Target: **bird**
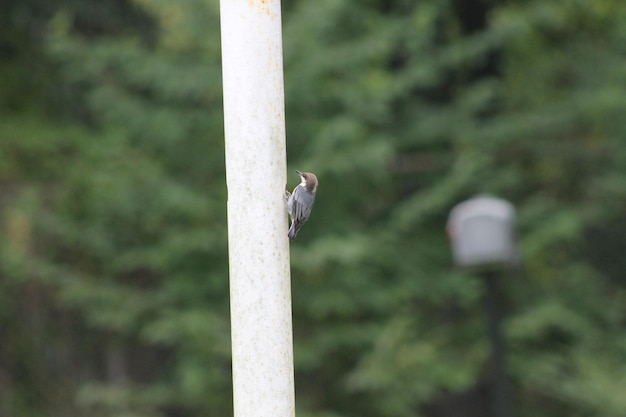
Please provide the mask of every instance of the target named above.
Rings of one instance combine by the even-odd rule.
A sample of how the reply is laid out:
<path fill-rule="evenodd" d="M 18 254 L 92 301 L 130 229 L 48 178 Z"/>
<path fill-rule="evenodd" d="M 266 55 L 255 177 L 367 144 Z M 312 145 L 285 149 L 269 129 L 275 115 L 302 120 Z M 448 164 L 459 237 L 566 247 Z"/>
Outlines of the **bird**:
<path fill-rule="evenodd" d="M 289 239 L 293 240 L 306 221 L 309 219 L 315 199 L 318 183 L 316 175 L 309 172 L 303 172 L 296 170 L 301 179 L 301 183 L 295 187 L 292 193 L 286 192 L 287 204 L 288 212 L 291 218 L 291 225 L 288 232 Z"/>

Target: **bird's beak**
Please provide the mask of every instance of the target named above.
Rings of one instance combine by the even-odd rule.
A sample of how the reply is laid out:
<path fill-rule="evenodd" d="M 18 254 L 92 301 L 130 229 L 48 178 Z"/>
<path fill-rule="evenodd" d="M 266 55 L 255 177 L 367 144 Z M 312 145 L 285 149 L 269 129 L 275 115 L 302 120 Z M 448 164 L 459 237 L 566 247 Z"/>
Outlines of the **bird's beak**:
<path fill-rule="evenodd" d="M 298 170 L 294 171 L 300 176 L 302 177 L 303 175 L 304 174 L 300 171 Z"/>

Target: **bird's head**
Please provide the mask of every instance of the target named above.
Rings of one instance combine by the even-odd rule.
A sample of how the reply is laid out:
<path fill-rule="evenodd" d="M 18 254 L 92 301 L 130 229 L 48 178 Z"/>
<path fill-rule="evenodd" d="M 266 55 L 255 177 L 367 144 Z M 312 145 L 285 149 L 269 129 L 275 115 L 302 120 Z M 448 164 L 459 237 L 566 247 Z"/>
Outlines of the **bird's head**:
<path fill-rule="evenodd" d="M 318 185 L 318 181 L 316 175 L 312 173 L 307 172 L 303 172 L 296 170 L 297 174 L 301 177 L 301 184 L 305 187 L 307 191 L 314 193 L 315 193 Z"/>

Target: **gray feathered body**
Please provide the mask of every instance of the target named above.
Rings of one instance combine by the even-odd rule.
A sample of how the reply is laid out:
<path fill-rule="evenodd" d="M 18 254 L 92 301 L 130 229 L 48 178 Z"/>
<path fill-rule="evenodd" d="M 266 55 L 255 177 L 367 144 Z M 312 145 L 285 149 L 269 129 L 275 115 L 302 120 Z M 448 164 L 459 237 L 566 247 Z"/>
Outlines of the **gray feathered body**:
<path fill-rule="evenodd" d="M 315 199 L 315 193 L 307 190 L 302 183 L 295 188 L 293 192 L 289 197 L 287 203 L 289 213 L 292 223 L 288 233 L 289 239 L 294 239 L 301 228 L 304 224 L 309 219 Z"/>

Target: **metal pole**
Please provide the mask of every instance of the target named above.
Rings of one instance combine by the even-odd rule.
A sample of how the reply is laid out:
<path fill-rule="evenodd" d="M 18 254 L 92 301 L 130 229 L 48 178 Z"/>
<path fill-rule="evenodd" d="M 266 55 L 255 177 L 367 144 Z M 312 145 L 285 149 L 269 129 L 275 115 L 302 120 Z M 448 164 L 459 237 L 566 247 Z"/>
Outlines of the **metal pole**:
<path fill-rule="evenodd" d="M 485 298 L 488 324 L 487 329 L 492 351 L 493 364 L 490 391 L 493 417 L 512 417 L 508 383 L 506 375 L 505 350 L 506 349 L 501 329 L 502 305 L 502 297 L 497 276 L 495 272 L 485 272 L 484 277 L 486 285 L 486 291 Z"/>
<path fill-rule="evenodd" d="M 262 416 L 290 417 L 295 415 L 290 276 L 286 211 L 283 197 L 286 181 L 286 157 L 280 0 L 220 0 L 225 127 L 226 180 L 228 189 L 228 224 L 234 417 Z"/>

